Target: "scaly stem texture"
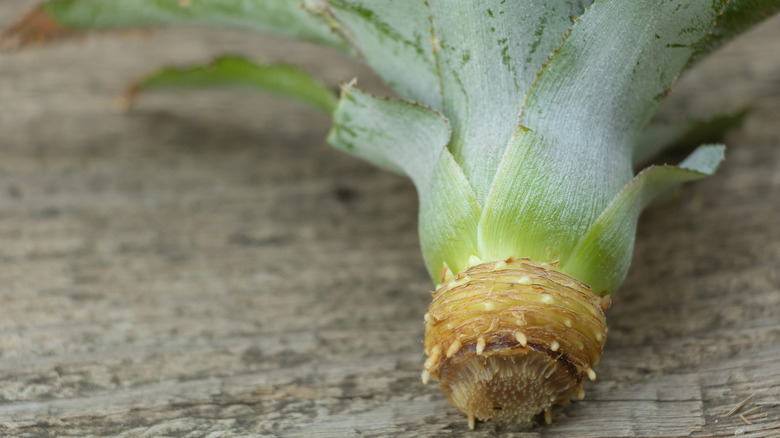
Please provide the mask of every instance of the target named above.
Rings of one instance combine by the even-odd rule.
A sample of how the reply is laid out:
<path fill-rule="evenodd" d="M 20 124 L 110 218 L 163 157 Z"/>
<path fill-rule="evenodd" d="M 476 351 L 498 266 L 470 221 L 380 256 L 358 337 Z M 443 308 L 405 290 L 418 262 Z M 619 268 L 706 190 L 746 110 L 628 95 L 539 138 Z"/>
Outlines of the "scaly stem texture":
<path fill-rule="evenodd" d="M 484 263 L 471 267 L 445 282 L 436 290 L 426 318 L 425 350 L 428 357 L 424 365 L 423 380 L 436 380 L 451 403 L 474 419 L 486 420 L 490 419 L 527 423 L 538 413 L 547 410 L 554 404 L 566 404 L 572 395 L 584 396 L 582 384 L 585 377 L 596 378 L 593 368 L 598 363 L 606 335 L 606 322 L 604 313 L 610 302 L 609 297 L 601 298 L 592 295 L 589 287 L 558 271 L 554 265 L 512 258 L 503 261 Z"/>

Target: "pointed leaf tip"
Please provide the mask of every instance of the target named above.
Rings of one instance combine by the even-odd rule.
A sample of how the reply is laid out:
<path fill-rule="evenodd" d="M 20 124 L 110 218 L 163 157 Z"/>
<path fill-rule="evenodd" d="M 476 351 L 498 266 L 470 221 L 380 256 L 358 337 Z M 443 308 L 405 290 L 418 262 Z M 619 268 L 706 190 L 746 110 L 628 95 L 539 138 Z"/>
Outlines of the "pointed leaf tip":
<path fill-rule="evenodd" d="M 12 25 L 0 35 L 0 50 L 7 51 L 13 51 L 22 49 L 31 46 L 44 44 L 78 34 L 78 33 L 61 27 L 48 11 L 41 4 L 26 14 Z"/>
<path fill-rule="evenodd" d="M 725 146 L 720 144 L 715 145 L 703 145 L 698 148 L 679 164 L 680 168 L 694 171 L 708 176 L 713 174 L 724 160 L 725 154 Z"/>

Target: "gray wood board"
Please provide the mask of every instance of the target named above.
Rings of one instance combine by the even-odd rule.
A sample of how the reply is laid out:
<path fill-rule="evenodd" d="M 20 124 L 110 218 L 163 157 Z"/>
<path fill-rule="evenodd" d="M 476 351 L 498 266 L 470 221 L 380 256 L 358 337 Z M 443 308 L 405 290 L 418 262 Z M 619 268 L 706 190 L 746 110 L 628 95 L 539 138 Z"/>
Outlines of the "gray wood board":
<path fill-rule="evenodd" d="M 323 146 L 329 119 L 312 111 L 273 98 L 230 91 L 164 92 L 143 96 L 137 108 L 124 115 L 111 112 L 112 101 L 129 80 L 159 65 L 203 60 L 222 52 L 241 52 L 266 60 L 286 59 L 320 75 L 332 84 L 358 76 L 360 87 L 380 92 L 384 89 L 369 71 L 351 60 L 305 45 L 237 32 L 175 30 L 156 33 L 99 37 L 0 57 L 0 436 L 236 437 L 241 436 L 459 436 L 467 433 L 466 418 L 450 407 L 435 385 L 421 386 L 423 315 L 428 304 L 430 285 L 419 252 L 416 230 L 416 196 L 410 182 Z M 554 410 L 554 424 L 526 430 L 480 422 L 472 436 L 780 436 L 780 55 L 780 20 L 774 19 L 704 64 L 681 83 L 663 111 L 714 114 L 751 103 L 756 109 L 725 139 L 730 146 L 726 163 L 716 177 L 685 187 L 678 202 L 653 209 L 641 221 L 633 268 L 608 314 L 610 332 L 596 382 L 586 384 L 587 399 Z M 6 26 L 31 1 L 0 2 L 0 25 Z M 742 412 L 761 407 L 746 418 L 725 415 L 739 402 L 752 395 Z"/>

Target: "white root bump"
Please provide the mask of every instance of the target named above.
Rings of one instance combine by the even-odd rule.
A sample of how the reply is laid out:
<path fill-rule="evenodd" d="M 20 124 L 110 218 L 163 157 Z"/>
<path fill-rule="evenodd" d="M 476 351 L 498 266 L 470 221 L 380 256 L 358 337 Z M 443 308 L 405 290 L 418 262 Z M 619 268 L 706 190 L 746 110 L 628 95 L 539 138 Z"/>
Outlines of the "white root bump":
<path fill-rule="evenodd" d="M 438 360 L 441 353 L 441 346 L 437 345 L 433 347 L 429 356 L 426 360 L 424 364 L 424 369 L 429 371 Z"/>
<path fill-rule="evenodd" d="M 585 392 L 583 387 L 581 385 L 578 390 L 577 397 L 578 400 L 584 400 L 585 396 Z"/>
<path fill-rule="evenodd" d="M 514 335 L 516 339 L 522 347 L 526 347 L 527 345 L 527 339 L 526 335 L 522 332 L 518 330 L 514 334 Z"/>
<path fill-rule="evenodd" d="M 461 340 L 455 340 L 450 346 L 448 349 L 446 353 L 446 357 L 449 358 L 453 356 L 460 349 L 462 345 L 460 341 Z"/>
<path fill-rule="evenodd" d="M 557 352 L 560 347 L 560 345 L 556 340 L 552 341 L 550 347 L 553 352 Z"/>
<path fill-rule="evenodd" d="M 478 265 L 483 263 L 483 260 L 478 257 L 479 256 L 474 255 L 470 255 L 468 261 L 468 266 L 470 267 Z"/>
<path fill-rule="evenodd" d="M 421 376 L 421 378 L 423 385 L 427 385 L 430 380 L 430 374 L 428 370 L 423 370 Z"/>
<path fill-rule="evenodd" d="M 474 430 L 475 428 L 475 416 L 472 414 L 468 414 L 468 426 L 470 430 Z"/>
<path fill-rule="evenodd" d="M 592 368 L 587 368 L 587 370 L 586 370 L 589 380 L 594 381 L 596 380 L 597 376 L 595 372 Z"/>
<path fill-rule="evenodd" d="M 477 341 L 476 350 L 477 355 L 482 355 L 483 352 L 486 345 L 486 341 L 483 337 L 479 337 Z"/>
<path fill-rule="evenodd" d="M 517 281 L 518 284 L 527 285 L 532 283 L 532 279 L 528 276 L 521 276 Z"/>

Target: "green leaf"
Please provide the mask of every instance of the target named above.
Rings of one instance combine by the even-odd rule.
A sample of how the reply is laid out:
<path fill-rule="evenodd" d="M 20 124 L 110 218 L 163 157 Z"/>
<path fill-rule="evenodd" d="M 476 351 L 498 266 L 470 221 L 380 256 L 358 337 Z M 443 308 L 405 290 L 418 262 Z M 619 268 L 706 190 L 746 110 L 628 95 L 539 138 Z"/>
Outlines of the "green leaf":
<path fill-rule="evenodd" d="M 663 151 L 671 149 L 684 148 L 691 148 L 704 143 L 712 143 L 720 141 L 725 132 L 740 125 L 746 116 L 752 109 L 744 108 L 733 113 L 717 116 L 707 120 L 679 120 L 672 122 L 662 122 L 650 124 L 641 132 L 634 145 L 633 162 L 635 166 L 645 163 Z"/>
<path fill-rule="evenodd" d="M 350 47 L 337 35 L 331 32 L 327 25 L 311 17 L 301 7 L 301 0 L 53 0 L 43 4 L 10 30 L 5 39 L 19 39 L 19 45 L 29 42 L 37 42 L 62 36 L 62 29 L 79 30 L 112 29 L 138 27 L 177 26 L 200 26 L 233 28 L 274 33 L 282 36 L 298 38 L 348 52 Z"/>
<path fill-rule="evenodd" d="M 630 264 L 638 219 L 643 208 L 656 197 L 685 182 L 712 175 L 722 161 L 725 148 L 721 145 L 707 145 L 698 148 L 678 166 L 654 166 L 646 169 L 631 180 L 615 198 L 578 243 L 569 259 L 561 264 L 561 271 L 591 286 L 594 294 L 614 293 L 625 277 Z"/>
<path fill-rule="evenodd" d="M 374 97 L 349 86 L 344 86 L 342 96 L 333 118 L 333 127 L 328 137 L 328 142 L 335 147 L 389 170 L 410 176 L 417 189 L 420 203 L 420 216 L 419 221 L 421 245 L 428 269 L 434 281 L 438 281 L 438 277 L 445 262 L 455 273 L 467 266 L 469 256 L 476 253 L 476 225 L 480 214 L 480 210 L 471 187 L 446 146 L 450 135 L 449 123 L 438 111 L 414 103 Z"/>
<path fill-rule="evenodd" d="M 450 138 L 450 129 L 448 121 L 438 112 L 418 104 L 403 101 L 374 97 L 349 85 L 342 87 L 342 95 L 333 117 L 333 125 L 327 139 L 328 143 L 335 147 L 386 169 L 409 176 L 420 192 L 428 187 L 441 152 Z"/>
<path fill-rule="evenodd" d="M 477 229 L 481 210 L 475 194 L 461 169 L 447 148 L 442 148 L 428 189 L 420 193 L 419 233 L 424 261 L 435 284 L 441 282 L 442 268 L 447 268 L 456 274 L 469 266 L 471 255 L 478 255 L 478 240 Z"/>
<path fill-rule="evenodd" d="M 717 12 L 711 0 L 673 0 L 660 2 L 655 0 L 601 0 L 594 3 L 577 21 L 568 37 L 536 79 L 529 93 L 522 118 L 522 126 L 507 147 L 489 195 L 483 207 L 485 212 L 479 227 L 480 256 L 493 259 L 510 255 L 564 264 L 582 235 L 587 231 L 615 196 L 632 177 L 632 146 L 638 133 L 655 111 L 669 85 L 684 66 L 697 43 L 706 35 Z"/>
<path fill-rule="evenodd" d="M 296 67 L 285 64 L 257 64 L 245 58 L 236 56 L 224 56 L 205 65 L 182 68 L 166 68 L 146 76 L 131 87 L 127 96 L 131 100 L 137 93 L 156 89 L 227 87 L 263 91 L 296 100 L 331 114 L 337 105 L 337 99 L 335 93 L 320 81 Z"/>
<path fill-rule="evenodd" d="M 453 127 L 453 137 L 450 149 L 474 188 L 481 203 L 486 198 L 505 148 L 515 131 L 523 100 L 537 74 L 556 48 L 560 46 L 563 37 L 572 25 L 574 16 L 582 12 L 590 2 L 565 0 L 519 1 L 427 0 L 430 9 L 434 54 L 440 77 L 443 96 L 443 112 L 450 120 Z"/>
<path fill-rule="evenodd" d="M 430 39 L 430 25 L 427 8 L 422 0 L 304 0 L 304 6 L 312 13 L 321 16 L 348 39 L 357 50 L 360 56 L 405 100 L 418 102 L 436 109 L 441 109 L 441 96 Z"/>
<path fill-rule="evenodd" d="M 539 76 L 528 95 L 522 120 L 523 125 L 571 149 L 589 148 L 606 143 L 606 148 L 617 149 L 612 154 L 625 154 L 625 145 L 633 142 L 632 138 L 649 120 L 699 43 L 706 38 L 720 9 L 728 0 L 634 0 L 602 0 L 597 2 L 578 20 L 569 36 Z"/>
<path fill-rule="evenodd" d="M 600 204 L 603 194 L 587 186 L 579 187 L 570 181 L 583 182 L 589 178 L 596 179 L 600 166 L 598 162 L 603 156 L 598 147 L 588 151 L 572 151 L 573 157 L 565 150 L 556 150 L 556 145 L 547 138 L 520 126 L 510 142 L 495 177 L 493 185 L 483 207 L 483 213 L 479 226 L 479 257 L 488 260 L 497 260 L 509 257 L 527 257 L 539 262 L 552 262 L 565 259 L 593 221 L 588 215 L 601 213 L 591 211 L 594 205 Z M 610 180 L 621 175 L 601 174 L 601 179 Z M 626 162 L 626 173 L 631 173 L 630 165 Z"/>
<path fill-rule="evenodd" d="M 716 25 L 712 29 L 711 34 L 697 45 L 697 50 L 690 59 L 689 66 L 703 59 L 709 54 L 743 32 L 780 11 L 780 0 L 731 0 L 724 7 L 722 14 L 717 19 Z"/>

